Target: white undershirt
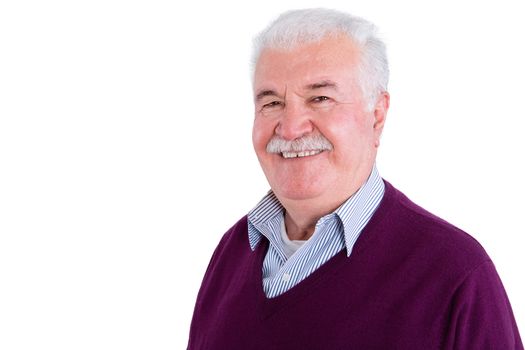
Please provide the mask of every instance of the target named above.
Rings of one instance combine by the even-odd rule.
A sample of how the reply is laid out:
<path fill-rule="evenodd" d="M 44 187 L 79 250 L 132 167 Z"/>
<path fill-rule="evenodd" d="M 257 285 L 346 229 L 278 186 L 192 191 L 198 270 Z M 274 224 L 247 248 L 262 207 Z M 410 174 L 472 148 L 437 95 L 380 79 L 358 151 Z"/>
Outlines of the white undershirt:
<path fill-rule="evenodd" d="M 283 244 L 283 249 L 285 254 L 288 259 L 301 247 L 303 246 L 306 241 L 307 240 L 290 240 L 287 234 L 284 219 L 281 222 L 281 236 Z"/>

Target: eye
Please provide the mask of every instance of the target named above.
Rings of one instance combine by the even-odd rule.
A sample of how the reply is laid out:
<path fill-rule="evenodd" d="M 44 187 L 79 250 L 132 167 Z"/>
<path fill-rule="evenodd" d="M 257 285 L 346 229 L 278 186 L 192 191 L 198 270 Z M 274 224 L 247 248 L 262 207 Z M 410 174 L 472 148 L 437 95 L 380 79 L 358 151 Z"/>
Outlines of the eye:
<path fill-rule="evenodd" d="M 266 107 L 273 107 L 281 105 L 281 102 L 279 101 L 272 101 L 272 102 L 264 104 L 263 107 L 263 108 Z"/>
<path fill-rule="evenodd" d="M 311 100 L 310 101 L 314 103 L 320 103 L 325 102 L 330 100 L 330 98 L 326 96 L 318 96 L 311 98 Z"/>
<path fill-rule="evenodd" d="M 271 109 L 281 107 L 283 106 L 283 103 L 280 101 L 271 101 L 271 102 L 264 104 L 263 104 L 261 109 Z"/>

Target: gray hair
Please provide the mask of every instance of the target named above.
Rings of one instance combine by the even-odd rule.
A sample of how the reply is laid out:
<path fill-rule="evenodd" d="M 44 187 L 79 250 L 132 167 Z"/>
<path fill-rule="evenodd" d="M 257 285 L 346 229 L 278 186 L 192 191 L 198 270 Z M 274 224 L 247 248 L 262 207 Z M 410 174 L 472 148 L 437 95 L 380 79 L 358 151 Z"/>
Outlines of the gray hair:
<path fill-rule="evenodd" d="M 361 52 L 360 63 L 358 67 L 358 81 L 368 108 L 372 110 L 379 94 L 387 91 L 389 72 L 385 43 L 377 36 L 377 29 L 375 25 L 365 19 L 334 10 L 319 8 L 312 9 L 294 10 L 283 13 L 266 28 L 254 38 L 252 60 L 252 76 L 262 51 L 268 48 L 290 50 L 298 45 L 322 41 L 323 37 L 343 34 L 357 44 Z"/>

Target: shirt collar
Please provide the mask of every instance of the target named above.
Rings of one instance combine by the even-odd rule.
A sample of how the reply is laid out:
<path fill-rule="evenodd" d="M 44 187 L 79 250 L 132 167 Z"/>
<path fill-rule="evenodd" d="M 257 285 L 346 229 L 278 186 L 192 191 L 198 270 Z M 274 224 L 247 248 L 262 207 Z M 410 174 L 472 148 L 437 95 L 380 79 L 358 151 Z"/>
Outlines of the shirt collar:
<path fill-rule="evenodd" d="M 374 165 L 369 177 L 359 190 L 355 193 L 331 214 L 326 215 L 322 220 L 334 214 L 341 220 L 343 228 L 343 233 L 348 256 L 350 255 L 353 247 L 360 233 L 375 211 L 381 200 L 384 194 L 384 183 L 379 174 L 375 165 Z M 270 240 L 274 239 L 275 234 L 269 234 L 269 232 L 275 232 L 280 229 L 281 222 L 285 210 L 271 189 L 263 198 L 248 214 L 248 231 L 250 247 L 253 251 L 261 240 L 263 236 Z"/>

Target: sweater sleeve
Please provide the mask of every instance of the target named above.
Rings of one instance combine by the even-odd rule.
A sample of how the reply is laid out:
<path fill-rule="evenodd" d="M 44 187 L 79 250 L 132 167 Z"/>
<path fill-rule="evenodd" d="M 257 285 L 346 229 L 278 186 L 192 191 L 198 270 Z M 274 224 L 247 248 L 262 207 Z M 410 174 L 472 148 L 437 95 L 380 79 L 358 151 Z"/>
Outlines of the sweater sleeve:
<path fill-rule="evenodd" d="M 492 349 L 497 350 L 524 349 L 509 301 L 501 281 L 492 262 L 488 260 L 469 273 L 458 289 L 453 300 L 448 332 L 446 339 L 447 344 L 446 349 Z"/>

